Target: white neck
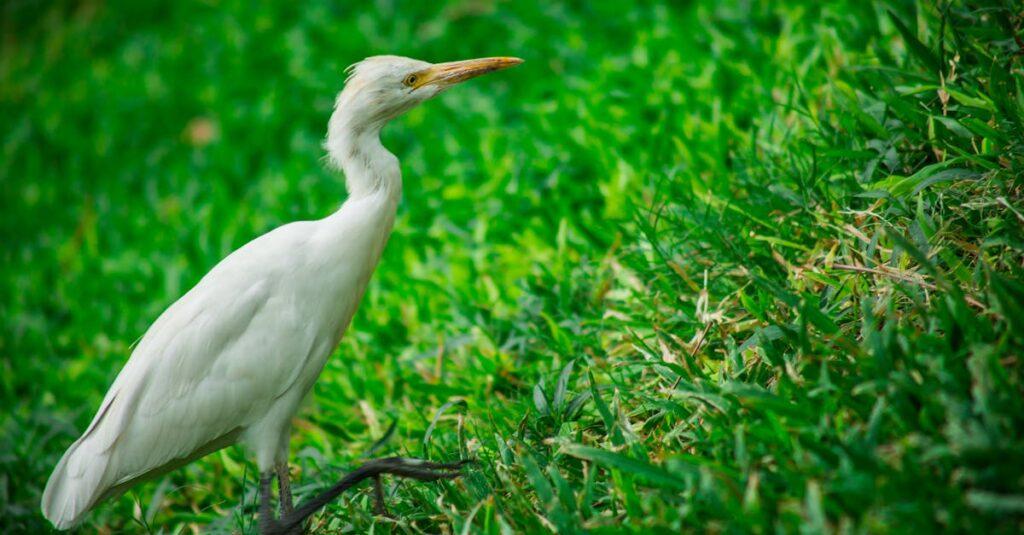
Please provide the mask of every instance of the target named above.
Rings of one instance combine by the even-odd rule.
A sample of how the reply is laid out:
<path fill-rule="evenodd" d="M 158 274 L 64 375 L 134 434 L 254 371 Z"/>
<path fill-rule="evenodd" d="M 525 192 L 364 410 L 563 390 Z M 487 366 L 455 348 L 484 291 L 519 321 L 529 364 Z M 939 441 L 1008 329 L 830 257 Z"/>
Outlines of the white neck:
<path fill-rule="evenodd" d="M 339 97 L 329 123 L 328 134 L 325 144 L 331 162 L 344 172 L 350 200 L 377 193 L 383 193 L 397 200 L 401 193 L 401 174 L 397 158 L 384 147 L 380 140 L 380 134 L 384 121 L 357 112 L 361 108 L 343 93 Z"/>

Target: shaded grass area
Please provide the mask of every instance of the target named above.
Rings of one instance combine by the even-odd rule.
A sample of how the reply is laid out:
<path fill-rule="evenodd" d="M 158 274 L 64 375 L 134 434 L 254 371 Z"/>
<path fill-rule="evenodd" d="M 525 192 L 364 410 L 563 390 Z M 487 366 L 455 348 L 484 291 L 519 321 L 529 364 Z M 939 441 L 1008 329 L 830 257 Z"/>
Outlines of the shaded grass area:
<path fill-rule="evenodd" d="M 396 53 L 436 61 L 499 54 L 524 56 L 520 69 L 474 83 L 412 112 L 385 133 L 385 143 L 402 161 L 407 184 L 396 231 L 356 320 L 297 421 L 292 451 L 299 494 L 312 494 L 370 451 L 442 458 L 477 457 L 481 465 L 462 481 L 432 485 L 387 483 L 397 521 L 373 517 L 369 492 L 352 493 L 314 520 L 321 532 L 384 530 L 404 532 L 834 531 L 1019 531 L 1024 525 L 1024 399 L 1022 391 L 1024 95 L 1021 5 L 1007 2 L 661 3 L 629 7 L 602 3 L 300 4 L 266 7 L 231 1 L 211 4 L 5 6 L 0 86 L 3 271 L 0 346 L 0 499 L 4 531 L 38 531 L 46 526 L 36 507 L 49 470 L 88 420 L 136 340 L 155 317 L 229 251 L 281 223 L 329 214 L 344 198 L 340 178 L 320 165 L 323 130 L 345 66 L 369 54 Z M 254 531 L 255 479 L 244 451 L 231 447 L 95 511 L 84 531 Z"/>

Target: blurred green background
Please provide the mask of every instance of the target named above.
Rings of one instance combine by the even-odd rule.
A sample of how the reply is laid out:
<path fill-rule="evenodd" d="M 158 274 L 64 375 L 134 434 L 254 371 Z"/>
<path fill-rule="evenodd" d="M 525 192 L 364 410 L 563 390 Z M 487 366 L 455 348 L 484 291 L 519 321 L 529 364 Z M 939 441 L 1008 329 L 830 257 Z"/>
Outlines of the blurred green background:
<path fill-rule="evenodd" d="M 248 2 L 5 2 L 0 60 L 0 233 L 3 261 L 0 283 L 0 529 L 7 533 L 49 530 L 38 510 L 40 493 L 59 456 L 90 420 L 104 393 L 147 326 L 221 258 L 254 237 L 288 221 L 324 217 L 344 201 L 343 178 L 325 167 L 321 143 L 345 66 L 373 54 L 399 54 L 435 62 L 505 54 L 527 59 L 519 68 L 467 84 L 410 113 L 385 130 L 384 142 L 401 160 L 406 184 L 395 231 L 356 319 L 297 420 L 292 444 L 297 493 L 309 495 L 350 469 L 381 438 L 375 456 L 396 453 L 437 458 L 478 457 L 481 465 L 460 482 L 424 485 L 388 481 L 395 520 L 373 516 L 367 489 L 348 494 L 312 521 L 319 532 L 789 532 L 1020 531 L 1024 526 L 1022 204 L 1022 8 L 1017 2 L 767 2 Z M 139 488 L 92 513 L 84 532 L 255 532 L 255 476 L 244 451 L 232 447 Z"/>

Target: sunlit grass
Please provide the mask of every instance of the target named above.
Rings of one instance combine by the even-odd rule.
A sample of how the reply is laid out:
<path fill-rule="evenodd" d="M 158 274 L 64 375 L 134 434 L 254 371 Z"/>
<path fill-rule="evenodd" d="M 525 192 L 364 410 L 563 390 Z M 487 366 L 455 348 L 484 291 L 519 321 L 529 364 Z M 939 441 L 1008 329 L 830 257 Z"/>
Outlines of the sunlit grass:
<path fill-rule="evenodd" d="M 1003 2 L 829 2 L 694 2 L 682 5 L 379 2 L 373 5 L 299 2 L 271 7 L 232 2 L 152 7 L 147 4 L 5 7 L 5 46 L 0 54 L 0 177 L 3 262 L 0 350 L 0 526 L 7 532 L 40 532 L 39 495 L 56 460 L 87 423 L 134 342 L 159 313 L 229 251 L 281 223 L 325 216 L 345 198 L 341 179 L 323 165 L 320 143 L 344 66 L 369 54 L 396 53 L 437 61 L 508 53 L 527 59 L 518 69 L 470 84 L 412 112 L 385 132 L 385 144 L 401 159 L 406 182 L 396 230 L 357 318 L 297 420 L 292 444 L 297 493 L 311 494 L 372 453 L 481 460 L 464 480 L 439 484 L 387 483 L 394 520 L 373 516 L 369 492 L 352 492 L 315 519 L 314 527 L 325 532 L 750 531 L 1020 531 L 1024 526 L 1024 389 L 1022 385 L 1024 231 L 1024 86 L 1021 6 Z M 242 449 L 233 447 L 144 486 L 94 512 L 83 531 L 255 532 L 255 469 Z"/>

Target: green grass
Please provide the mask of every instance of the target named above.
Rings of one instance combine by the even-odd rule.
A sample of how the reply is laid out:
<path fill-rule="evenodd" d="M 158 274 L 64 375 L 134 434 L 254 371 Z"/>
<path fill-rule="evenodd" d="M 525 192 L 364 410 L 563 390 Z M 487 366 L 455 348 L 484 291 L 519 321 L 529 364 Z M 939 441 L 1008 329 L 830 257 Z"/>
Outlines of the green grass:
<path fill-rule="evenodd" d="M 0 61 L 0 238 L 4 244 L 0 290 L 0 531 L 36 533 L 48 528 L 37 507 L 51 467 L 87 423 L 136 340 L 156 316 L 232 249 L 286 221 L 323 217 L 344 199 L 342 180 L 322 164 L 321 138 L 346 65 L 371 54 L 396 53 L 437 61 L 503 54 L 525 57 L 524 66 L 471 83 L 411 112 L 385 132 L 385 142 L 402 161 L 406 184 L 396 230 L 354 324 L 299 415 L 292 443 L 298 493 L 308 496 L 339 476 L 384 437 L 376 455 L 396 453 L 443 459 L 475 456 L 481 463 L 462 481 L 439 484 L 387 483 L 397 521 L 373 517 L 369 491 L 351 492 L 314 519 L 319 532 L 816 532 L 1020 532 L 1024 526 L 1024 13 L 1018 2 L 779 2 L 549 3 L 291 2 L 274 7 L 229 0 L 150 7 L 148 3 L 4 4 Z M 94 512 L 82 531 L 254 532 L 255 468 L 241 448 L 230 448 L 140 488 Z"/>

